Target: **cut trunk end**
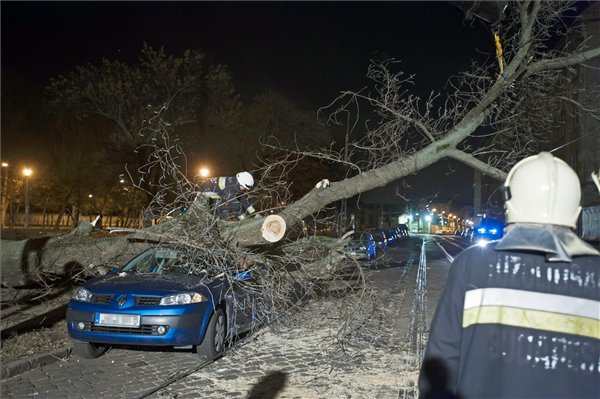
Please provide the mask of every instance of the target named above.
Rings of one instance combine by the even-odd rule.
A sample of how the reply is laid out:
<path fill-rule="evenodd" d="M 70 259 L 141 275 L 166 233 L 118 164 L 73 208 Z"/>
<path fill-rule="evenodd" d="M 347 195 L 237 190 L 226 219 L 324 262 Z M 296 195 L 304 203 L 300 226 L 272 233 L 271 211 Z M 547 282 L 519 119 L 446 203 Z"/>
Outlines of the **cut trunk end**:
<path fill-rule="evenodd" d="M 271 242 L 276 242 L 282 239 L 285 234 L 286 228 L 286 223 L 284 219 L 280 216 L 276 215 L 268 215 L 265 219 L 262 225 L 261 230 L 262 236 L 266 241 Z"/>

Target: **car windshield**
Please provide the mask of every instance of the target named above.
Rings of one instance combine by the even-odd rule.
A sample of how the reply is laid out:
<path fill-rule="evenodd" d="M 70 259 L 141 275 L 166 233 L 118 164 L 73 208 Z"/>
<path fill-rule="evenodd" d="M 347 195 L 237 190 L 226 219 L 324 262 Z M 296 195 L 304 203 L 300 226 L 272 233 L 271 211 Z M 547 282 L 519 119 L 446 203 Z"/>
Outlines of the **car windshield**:
<path fill-rule="evenodd" d="M 134 273 L 149 273 L 170 274 L 175 273 L 179 274 L 204 275 L 213 275 L 218 273 L 218 266 L 219 260 L 211 256 L 208 253 L 199 251 L 189 251 L 178 248 L 169 248 L 162 247 L 147 250 L 133 259 L 121 268 L 119 272 Z"/>

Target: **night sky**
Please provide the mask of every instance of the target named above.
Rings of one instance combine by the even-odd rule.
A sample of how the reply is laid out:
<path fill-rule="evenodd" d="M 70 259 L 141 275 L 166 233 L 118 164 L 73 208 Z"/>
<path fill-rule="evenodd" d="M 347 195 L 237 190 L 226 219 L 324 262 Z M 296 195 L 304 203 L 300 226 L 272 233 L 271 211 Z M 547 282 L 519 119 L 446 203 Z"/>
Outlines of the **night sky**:
<path fill-rule="evenodd" d="M 490 32 L 482 22 L 465 22 L 463 12 L 446 2 L 70 2 L 2 2 L 1 67 L 16 71 L 32 84 L 43 88 L 52 76 L 68 72 L 76 65 L 99 62 L 102 57 L 130 61 L 137 59 L 144 41 L 154 47 L 164 47 L 167 53 L 179 55 L 187 48 L 201 48 L 219 62 L 229 66 L 234 82 L 244 101 L 266 88 L 272 88 L 285 94 L 302 109 L 313 111 L 328 104 L 343 90 L 358 90 L 367 83 L 365 74 L 371 58 L 383 59 L 392 57 L 402 61 L 401 68 L 408 73 L 415 73 L 415 92 L 425 96 L 431 89 L 442 90 L 446 78 L 468 66 L 473 55 L 493 52 Z M 433 169 L 443 175 L 454 166 L 461 172 L 444 176 L 445 182 L 440 186 L 452 186 L 467 179 L 467 190 L 471 187 L 472 172 L 460 165 L 444 163 Z M 436 192 L 441 188 L 428 184 L 422 190 Z M 413 185 L 421 185 L 423 178 L 412 180 Z"/>

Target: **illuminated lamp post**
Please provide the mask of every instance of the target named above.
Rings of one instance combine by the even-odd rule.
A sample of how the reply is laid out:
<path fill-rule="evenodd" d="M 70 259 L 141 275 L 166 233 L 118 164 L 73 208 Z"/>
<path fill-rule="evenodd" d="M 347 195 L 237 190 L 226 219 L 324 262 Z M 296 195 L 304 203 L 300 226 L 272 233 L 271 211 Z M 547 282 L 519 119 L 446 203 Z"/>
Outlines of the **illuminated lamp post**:
<path fill-rule="evenodd" d="M 93 194 L 88 194 L 89 201 L 88 202 L 88 214 L 90 219 L 90 221 L 93 215 Z"/>
<path fill-rule="evenodd" d="M 29 206 L 28 187 L 29 183 L 29 178 L 32 174 L 33 173 L 32 169 L 28 168 L 24 168 L 23 170 L 23 174 L 25 177 L 25 215 L 24 228 L 29 228 L 29 215 L 30 211 Z"/>
<path fill-rule="evenodd" d="M 3 227 L 5 224 L 6 215 L 8 204 L 8 184 L 9 180 L 8 171 L 9 164 L 6 162 L 2 162 L 1 165 L 2 169 L 1 170 L 2 183 L 1 208 L 1 217 L 0 222 Z"/>

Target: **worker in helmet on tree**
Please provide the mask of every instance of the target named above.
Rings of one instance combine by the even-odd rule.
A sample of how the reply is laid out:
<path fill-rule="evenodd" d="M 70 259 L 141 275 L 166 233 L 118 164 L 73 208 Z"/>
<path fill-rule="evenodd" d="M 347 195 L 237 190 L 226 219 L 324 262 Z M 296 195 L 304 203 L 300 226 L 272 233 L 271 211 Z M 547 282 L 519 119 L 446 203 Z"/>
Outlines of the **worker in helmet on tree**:
<path fill-rule="evenodd" d="M 504 237 L 483 247 L 473 246 L 463 251 L 452 264 L 444 291 L 433 319 L 419 382 L 421 397 L 437 397 L 431 391 L 442 388 L 449 395 L 458 395 L 467 398 L 600 398 L 600 253 L 573 233 L 580 211 L 580 183 L 576 173 L 563 161 L 546 152 L 523 159 L 512 168 L 504 184 L 507 229 Z M 448 384 L 431 381 L 431 366 L 443 363 L 447 368 Z"/>
<path fill-rule="evenodd" d="M 250 215 L 255 214 L 255 209 L 251 204 L 248 198 L 247 193 L 254 184 L 254 180 L 250 172 L 238 172 L 236 176 L 226 177 L 214 177 L 200 184 L 199 188 L 203 195 L 207 196 L 216 200 L 214 206 L 215 211 L 217 216 L 225 220 L 233 218 L 244 219 L 246 213 Z"/>

